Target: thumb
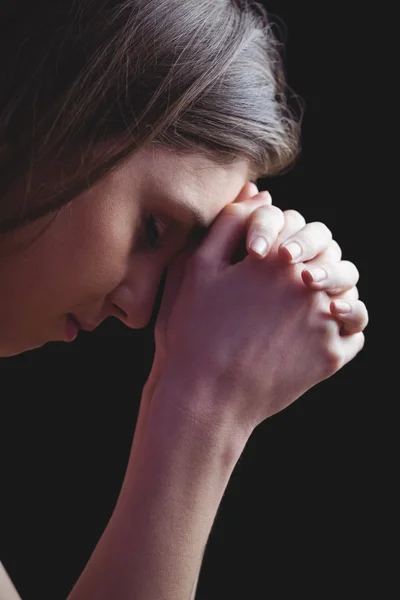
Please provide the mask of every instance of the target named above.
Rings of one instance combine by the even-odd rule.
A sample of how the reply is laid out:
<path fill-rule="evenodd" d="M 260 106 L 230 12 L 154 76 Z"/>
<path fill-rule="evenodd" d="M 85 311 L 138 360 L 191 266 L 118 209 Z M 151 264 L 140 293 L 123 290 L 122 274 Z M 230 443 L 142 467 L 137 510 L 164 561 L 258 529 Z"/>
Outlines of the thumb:
<path fill-rule="evenodd" d="M 177 295 L 185 276 L 186 266 L 191 257 L 202 250 L 204 244 L 204 240 L 211 234 L 214 228 L 221 217 L 219 216 L 206 234 L 201 243 L 197 240 L 190 240 L 183 251 L 171 262 L 168 268 L 164 290 L 155 328 L 155 340 L 160 346 L 164 337 L 165 329 Z M 244 212 L 241 205 L 245 199 L 254 196 L 255 204 L 252 209 L 253 210 L 259 206 L 268 203 L 268 193 L 262 192 L 262 203 L 258 198 L 258 187 L 252 182 L 248 182 L 242 189 L 232 206 L 239 207 L 234 209 L 242 213 Z M 243 235 L 246 221 L 243 217 L 237 220 L 235 232 L 232 232 L 232 227 L 229 231 L 230 241 L 232 247 Z M 248 207 L 246 216 L 252 211 Z M 219 234 L 218 230 L 215 235 L 218 239 Z M 226 223 L 225 224 L 225 230 L 227 230 Z"/>
<path fill-rule="evenodd" d="M 238 255 L 238 247 L 242 241 L 246 248 L 246 239 L 247 223 L 250 215 L 258 208 L 262 206 L 270 206 L 272 201 L 269 192 L 263 191 L 251 198 L 243 199 L 228 205 L 219 214 L 204 238 L 200 247 L 197 251 L 197 255 L 210 265 L 233 264 L 234 257 Z"/>
<path fill-rule="evenodd" d="M 200 242 L 191 239 L 183 251 L 169 264 L 166 274 L 165 285 L 154 331 L 156 344 L 161 344 L 164 337 L 165 329 L 176 298 L 186 272 L 186 265 L 198 247 Z"/>

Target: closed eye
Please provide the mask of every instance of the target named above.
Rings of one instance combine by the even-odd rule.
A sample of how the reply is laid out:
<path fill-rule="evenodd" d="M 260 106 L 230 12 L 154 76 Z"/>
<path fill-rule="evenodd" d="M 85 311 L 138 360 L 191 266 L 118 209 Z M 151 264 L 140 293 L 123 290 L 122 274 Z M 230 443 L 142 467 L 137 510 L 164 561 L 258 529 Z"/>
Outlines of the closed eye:
<path fill-rule="evenodd" d="M 167 228 L 167 224 L 152 214 L 150 214 L 146 222 L 146 236 L 149 243 L 152 249 L 157 250 L 161 248 L 163 244 L 163 235 Z"/>

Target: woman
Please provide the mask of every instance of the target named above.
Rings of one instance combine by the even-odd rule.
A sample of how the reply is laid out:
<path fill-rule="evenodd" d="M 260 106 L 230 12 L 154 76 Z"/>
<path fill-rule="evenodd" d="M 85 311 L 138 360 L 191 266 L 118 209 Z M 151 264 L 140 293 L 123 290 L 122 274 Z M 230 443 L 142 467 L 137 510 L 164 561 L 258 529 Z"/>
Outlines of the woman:
<path fill-rule="evenodd" d="M 223 493 L 233 469 L 254 428 L 344 365 L 362 348 L 368 316 L 364 304 L 357 299 L 357 267 L 340 259 L 340 249 L 323 223 L 306 223 L 297 211 L 279 211 L 251 182 L 291 165 L 298 152 L 299 123 L 286 105 L 284 81 L 276 44 L 262 7 L 239 1 L 132 1 L 72 2 L 67 9 L 53 2 L 17 17 L 9 7 L 2 21 L 4 47 L 0 114 L 1 164 L 0 271 L 1 291 L 0 355 L 11 356 L 54 340 L 74 340 L 79 328 L 91 330 L 108 316 L 116 316 L 131 328 L 142 328 L 148 323 L 162 274 L 169 270 L 155 332 L 156 350 L 152 371 L 145 387 L 127 471 L 113 516 L 69 599 L 98 598 L 193 599 L 204 548 Z M 262 234 L 268 241 L 267 256 L 258 258 L 249 247 L 253 237 Z M 244 234 L 249 257 L 234 258 Z"/>

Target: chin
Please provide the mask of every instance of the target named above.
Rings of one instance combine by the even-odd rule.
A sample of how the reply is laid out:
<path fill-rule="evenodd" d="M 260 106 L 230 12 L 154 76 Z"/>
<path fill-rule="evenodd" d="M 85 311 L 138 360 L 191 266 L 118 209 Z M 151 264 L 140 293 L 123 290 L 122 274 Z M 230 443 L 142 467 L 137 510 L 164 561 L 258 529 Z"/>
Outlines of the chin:
<path fill-rule="evenodd" d="M 13 357 L 41 347 L 45 344 L 32 345 L 28 343 L 20 346 L 10 345 L 9 347 L 3 346 L 5 345 L 0 346 L 0 358 L 8 358 Z"/>

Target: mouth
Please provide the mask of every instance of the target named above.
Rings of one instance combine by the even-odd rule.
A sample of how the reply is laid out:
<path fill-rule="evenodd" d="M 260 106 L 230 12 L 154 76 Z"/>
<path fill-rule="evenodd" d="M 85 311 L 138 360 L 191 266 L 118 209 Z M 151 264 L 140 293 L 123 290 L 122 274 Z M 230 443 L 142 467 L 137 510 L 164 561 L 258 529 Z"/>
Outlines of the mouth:
<path fill-rule="evenodd" d="M 68 313 L 66 319 L 66 337 L 65 341 L 70 342 L 74 341 L 78 335 L 79 331 L 80 331 L 81 327 L 79 323 L 75 317 L 72 314 Z"/>
<path fill-rule="evenodd" d="M 81 330 L 87 332 L 92 332 L 101 324 L 102 320 L 93 325 L 94 324 L 87 324 L 79 319 L 72 313 L 67 313 L 67 335 L 68 341 L 73 341 Z"/>

